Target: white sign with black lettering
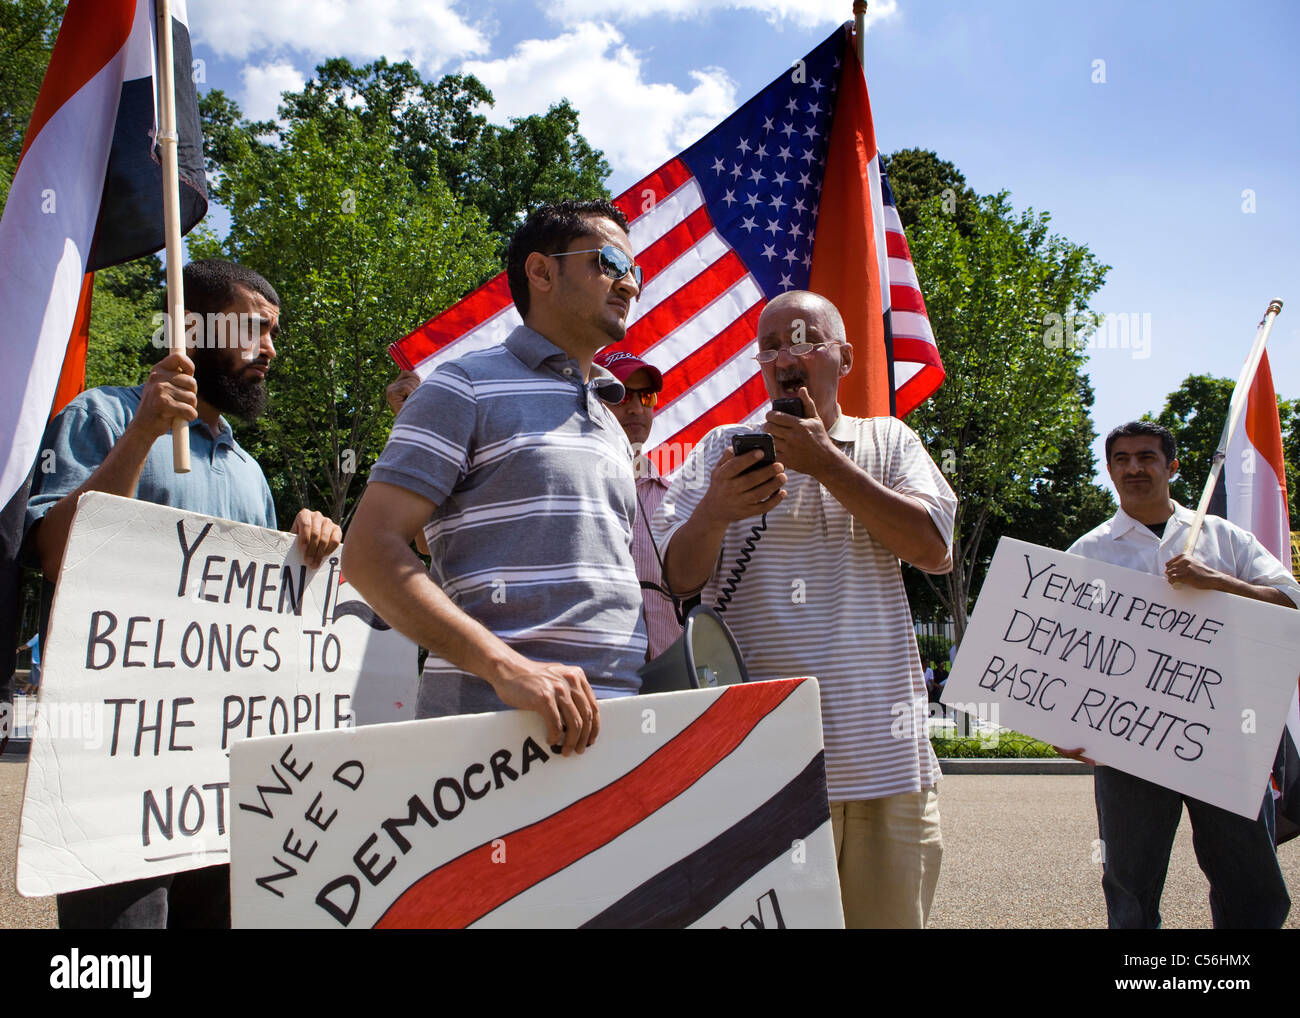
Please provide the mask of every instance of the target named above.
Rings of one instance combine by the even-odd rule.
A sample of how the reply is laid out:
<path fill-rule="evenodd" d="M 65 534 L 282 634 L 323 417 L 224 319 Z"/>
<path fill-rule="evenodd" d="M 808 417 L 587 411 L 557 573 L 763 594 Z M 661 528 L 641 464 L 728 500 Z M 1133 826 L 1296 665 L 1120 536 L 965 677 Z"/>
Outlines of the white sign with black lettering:
<path fill-rule="evenodd" d="M 316 570 L 306 568 L 292 535 L 94 492 L 81 497 L 68 542 L 46 639 L 43 674 L 23 810 L 17 867 L 17 889 L 26 896 L 46 895 L 228 862 L 228 751 L 233 742 L 256 736 L 329 730 L 413 717 L 417 680 L 417 647 L 383 623 L 341 575 L 337 551 Z"/>
<path fill-rule="evenodd" d="M 1295 694 L 1300 653 L 1300 611 L 1220 592 L 1173 587 L 1165 578 L 1005 538 L 999 543 L 944 694 L 944 703 L 973 714 L 993 704 L 1002 725 L 1066 748 L 1081 747 L 1089 758 L 1251 818 L 1258 815 L 1289 703 Z"/>
<path fill-rule="evenodd" d="M 546 744 L 540 716 L 523 711 L 434 719 L 360 730 L 247 740 L 232 750 L 230 798 L 232 922 L 237 927 L 290 928 L 802 928 L 843 926 L 826 782 L 817 683 L 812 679 L 791 679 L 602 701 L 600 738 L 582 754 L 565 757 Z"/>

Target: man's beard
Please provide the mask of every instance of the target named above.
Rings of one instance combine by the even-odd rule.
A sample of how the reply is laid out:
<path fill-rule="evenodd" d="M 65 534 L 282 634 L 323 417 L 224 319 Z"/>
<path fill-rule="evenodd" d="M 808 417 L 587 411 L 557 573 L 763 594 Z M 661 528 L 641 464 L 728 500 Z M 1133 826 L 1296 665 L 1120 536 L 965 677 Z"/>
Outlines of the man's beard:
<path fill-rule="evenodd" d="M 267 392 L 262 378 L 243 377 L 243 363 L 236 372 L 229 372 L 215 351 L 197 349 L 191 354 L 195 364 L 195 372 L 198 396 L 222 413 L 234 416 L 246 422 L 252 422 L 264 414 L 267 404 Z"/>

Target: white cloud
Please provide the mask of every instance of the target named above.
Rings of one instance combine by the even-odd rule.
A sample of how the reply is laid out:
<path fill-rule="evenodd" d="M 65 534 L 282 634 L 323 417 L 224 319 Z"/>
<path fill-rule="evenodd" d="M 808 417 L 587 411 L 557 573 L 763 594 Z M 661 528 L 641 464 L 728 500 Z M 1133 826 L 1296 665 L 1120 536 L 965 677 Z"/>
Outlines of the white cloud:
<path fill-rule="evenodd" d="M 298 92 L 305 83 L 307 77 L 290 64 L 283 61 L 277 61 L 262 65 L 245 65 L 240 72 L 243 84 L 243 92 L 239 102 L 245 117 L 251 120 L 275 120 L 281 94 L 286 91 Z"/>
<path fill-rule="evenodd" d="M 625 44 L 620 31 L 606 24 L 582 23 L 557 38 L 526 40 L 508 57 L 499 60 L 466 62 L 460 70 L 474 74 L 491 89 L 497 102 L 490 115 L 495 121 L 542 112 L 550 104 L 567 97 L 580 113 L 580 130 L 592 145 L 602 150 L 615 171 L 648 172 L 707 132 L 736 108 L 736 84 L 720 67 L 690 71 L 695 84 L 688 92 L 674 85 L 645 81 L 641 57 Z"/>
<path fill-rule="evenodd" d="M 489 52 L 489 37 L 456 10 L 456 0 L 368 0 L 364 3 L 337 0 L 223 0 L 190 6 L 190 23 L 193 40 L 208 45 L 221 56 L 246 59 L 265 52 L 275 54 L 298 52 L 313 59 L 341 55 L 365 62 L 384 55 L 391 61 L 409 60 L 425 73 L 439 71 L 449 62 Z"/>
<path fill-rule="evenodd" d="M 568 25 L 598 18 L 620 21 L 630 21 L 649 17 L 693 19 L 718 11 L 750 11 L 763 17 L 769 24 L 780 25 L 788 22 L 800 28 L 838 25 L 851 18 L 851 5 L 845 0 L 641 0 L 637 3 L 611 4 L 606 0 L 552 0 L 544 5 L 549 15 Z M 868 24 L 891 16 L 897 11 L 897 0 L 872 0 L 868 7 Z"/>

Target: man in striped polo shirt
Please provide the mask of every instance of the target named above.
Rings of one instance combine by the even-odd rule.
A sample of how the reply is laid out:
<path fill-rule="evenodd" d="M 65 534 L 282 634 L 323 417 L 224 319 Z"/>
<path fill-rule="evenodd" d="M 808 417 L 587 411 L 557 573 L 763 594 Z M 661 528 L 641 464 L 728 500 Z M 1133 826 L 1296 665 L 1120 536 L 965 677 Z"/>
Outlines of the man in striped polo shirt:
<path fill-rule="evenodd" d="M 925 728 L 927 693 L 898 559 L 935 574 L 949 571 L 956 497 L 912 430 L 894 418 L 855 419 L 839 412 L 836 393 L 853 360 L 841 317 L 831 302 L 811 293 L 792 291 L 774 298 L 759 316 L 758 359 L 769 397 L 800 397 L 806 418 L 769 412 L 764 428 L 774 439 L 777 462 L 746 472 L 762 458 L 759 450 L 734 457 L 730 439 L 747 428 L 728 425 L 708 433 L 678 473 L 652 524 L 665 558 L 666 579 L 678 595 L 702 590 L 704 604 L 725 603 L 725 618 L 744 656 L 751 680 L 812 674 L 819 678 L 829 799 L 847 927 L 922 927 L 932 903 L 942 851 L 935 787 L 940 774 Z M 737 581 L 729 578 L 754 534 L 759 538 Z"/>
<path fill-rule="evenodd" d="M 565 202 L 535 211 L 510 242 L 507 275 L 513 299 L 524 321 L 502 344 L 443 364 L 406 400 L 348 531 L 343 562 L 345 573 L 386 621 L 430 650 L 420 688 L 419 717 L 522 708 L 542 714 L 550 744 L 580 752 L 595 739 L 599 728 L 597 697 L 635 694 L 647 646 L 639 586 L 630 549 L 637 502 L 630 444 L 596 390 L 617 401 L 622 383 L 591 362 L 597 350 L 624 337 L 628 310 L 641 288 L 622 214 L 609 202 Z M 427 573 L 409 545 L 422 531 L 433 561 Z"/>

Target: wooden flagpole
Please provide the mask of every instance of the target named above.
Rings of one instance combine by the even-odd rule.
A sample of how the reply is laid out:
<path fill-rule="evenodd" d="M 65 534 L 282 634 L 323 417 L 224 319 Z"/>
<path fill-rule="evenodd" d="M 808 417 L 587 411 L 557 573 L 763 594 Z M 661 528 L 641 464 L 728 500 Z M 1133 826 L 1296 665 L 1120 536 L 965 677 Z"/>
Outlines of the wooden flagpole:
<path fill-rule="evenodd" d="M 185 317 L 182 266 L 183 258 L 180 223 L 179 180 L 171 0 L 155 0 L 157 27 L 157 62 L 156 71 L 159 118 L 157 137 L 162 164 L 167 290 L 167 332 L 169 353 L 185 352 Z M 172 429 L 174 471 L 187 474 L 190 470 L 189 429 L 186 421 L 174 419 Z"/>
<path fill-rule="evenodd" d="M 1244 365 L 1230 402 L 1228 418 L 1217 449 L 1214 455 L 1209 475 L 1200 500 L 1194 521 L 1188 535 L 1183 554 L 1191 556 L 1203 524 L 1214 489 L 1222 470 L 1229 446 L 1239 420 L 1248 402 L 1250 390 L 1274 320 L 1282 307 L 1282 301 L 1275 299 L 1269 303 L 1266 313 L 1258 328 L 1255 341 Z"/>
<path fill-rule="evenodd" d="M 865 22 L 868 5 L 867 0 L 853 0 L 853 10 L 855 25 L 858 61 L 865 72 Z"/>

